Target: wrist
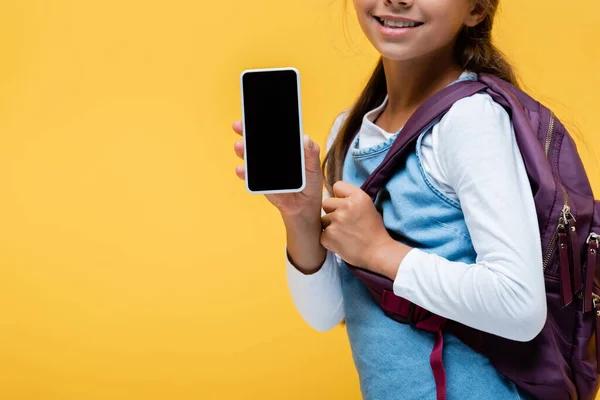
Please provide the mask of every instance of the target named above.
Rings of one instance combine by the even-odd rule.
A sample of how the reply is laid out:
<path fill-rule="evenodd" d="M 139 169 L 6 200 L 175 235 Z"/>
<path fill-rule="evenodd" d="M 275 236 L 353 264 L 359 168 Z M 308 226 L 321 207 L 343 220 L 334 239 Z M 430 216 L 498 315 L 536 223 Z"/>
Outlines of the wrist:
<path fill-rule="evenodd" d="M 367 269 L 389 278 L 393 281 L 397 276 L 400 265 L 406 256 L 412 249 L 412 248 L 396 240 L 390 238 L 384 241 L 373 249 L 369 258 Z"/>
<path fill-rule="evenodd" d="M 286 230 L 286 235 L 288 246 L 288 258 L 290 262 L 294 267 L 305 275 L 309 275 L 315 273 L 320 270 L 326 259 L 327 251 L 320 242 L 322 230 L 320 213 L 320 209 L 318 213 L 306 213 L 290 215 L 281 214 Z"/>
<path fill-rule="evenodd" d="M 321 231 L 321 209 L 320 205 L 316 207 L 307 207 L 303 212 L 292 214 L 286 214 L 282 213 L 281 216 L 285 226 L 289 228 L 307 230 L 312 230 L 318 228 L 319 232 Z"/>

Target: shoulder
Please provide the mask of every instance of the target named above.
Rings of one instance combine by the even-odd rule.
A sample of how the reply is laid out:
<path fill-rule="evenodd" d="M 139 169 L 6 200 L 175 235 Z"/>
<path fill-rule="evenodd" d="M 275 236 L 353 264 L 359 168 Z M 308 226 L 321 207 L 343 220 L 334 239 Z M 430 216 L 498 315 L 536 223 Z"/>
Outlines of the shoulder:
<path fill-rule="evenodd" d="M 492 99 L 488 94 L 479 93 L 462 99 L 456 102 L 448 112 L 432 130 L 433 151 L 441 168 L 446 171 L 446 176 L 453 170 L 473 167 L 473 159 L 482 162 L 500 162 L 506 156 L 514 152 L 517 145 L 510 117 L 506 110 Z"/>
<path fill-rule="evenodd" d="M 327 152 L 330 149 L 342 126 L 345 120 L 349 113 L 348 108 L 337 115 L 334 120 L 330 128 L 329 134 L 327 139 L 326 148 Z"/>
<path fill-rule="evenodd" d="M 458 100 L 442 118 L 439 123 L 439 129 L 444 132 L 451 131 L 455 139 L 457 138 L 456 134 L 466 139 L 474 135 L 479 137 L 482 134 L 492 134 L 504 132 L 510 132 L 510 117 L 506 110 L 499 104 L 492 99 L 492 97 L 484 93 L 477 93 L 477 94 Z"/>

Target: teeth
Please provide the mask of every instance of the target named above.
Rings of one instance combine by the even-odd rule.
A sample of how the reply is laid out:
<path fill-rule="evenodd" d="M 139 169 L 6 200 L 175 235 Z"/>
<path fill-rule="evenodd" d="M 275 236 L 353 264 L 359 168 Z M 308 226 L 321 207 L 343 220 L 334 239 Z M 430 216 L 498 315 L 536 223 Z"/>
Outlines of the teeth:
<path fill-rule="evenodd" d="M 384 26 L 389 27 L 404 28 L 409 27 L 413 27 L 417 26 L 417 22 L 397 21 L 393 21 L 382 19 Z"/>

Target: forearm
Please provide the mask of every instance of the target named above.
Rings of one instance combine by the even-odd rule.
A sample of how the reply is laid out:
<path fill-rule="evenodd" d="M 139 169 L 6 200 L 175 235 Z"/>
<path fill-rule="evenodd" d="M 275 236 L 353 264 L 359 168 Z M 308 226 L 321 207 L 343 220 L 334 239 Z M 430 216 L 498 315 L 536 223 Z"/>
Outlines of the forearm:
<path fill-rule="evenodd" d="M 408 253 L 412 248 L 389 237 L 384 240 L 382 240 L 378 246 L 372 250 L 371 256 L 369 257 L 367 269 L 384 276 L 392 280 L 396 279 L 400 265 Z"/>
<path fill-rule="evenodd" d="M 288 284 L 292 298 L 297 309 L 308 324 L 316 330 L 323 332 L 331 329 L 342 321 L 344 317 L 344 311 L 340 269 L 334 253 L 329 252 L 320 244 L 321 224 L 320 216 L 308 218 L 304 217 L 284 218 L 287 235 L 287 272 Z"/>
<path fill-rule="evenodd" d="M 546 305 L 543 293 L 543 279 L 539 279 L 528 272 L 530 262 L 526 259 L 512 259 L 497 252 L 494 259 L 484 260 L 471 264 L 460 262 L 452 262 L 437 255 L 417 250 L 412 252 L 403 260 L 394 283 L 394 293 L 434 313 L 468 326 L 512 340 L 529 341 L 539 333 L 546 321 Z"/>

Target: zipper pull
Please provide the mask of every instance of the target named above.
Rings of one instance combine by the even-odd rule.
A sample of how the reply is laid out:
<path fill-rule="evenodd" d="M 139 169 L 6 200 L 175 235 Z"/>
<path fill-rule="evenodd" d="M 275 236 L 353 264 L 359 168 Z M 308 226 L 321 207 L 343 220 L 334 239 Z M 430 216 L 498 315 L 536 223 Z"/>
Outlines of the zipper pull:
<path fill-rule="evenodd" d="M 600 297 L 593 293 L 593 287 L 598 250 L 600 246 L 600 236 L 592 232 L 589 236 L 586 242 L 588 245 L 586 269 L 586 275 L 584 291 L 584 312 L 588 312 L 592 310 L 592 307 L 596 309 L 596 304 Z"/>
<path fill-rule="evenodd" d="M 566 224 L 566 228 L 569 234 L 569 240 L 570 254 L 572 262 L 573 274 L 573 293 L 576 294 L 583 288 L 583 284 L 581 270 L 581 259 L 580 248 L 576 228 L 576 220 L 571 212 L 569 207 L 565 206 L 563 209 L 563 218 Z"/>
<path fill-rule="evenodd" d="M 560 264 L 561 296 L 564 308 L 572 302 L 572 288 L 570 276 L 570 261 L 567 230 L 562 220 L 558 227 L 559 255 Z"/>
<path fill-rule="evenodd" d="M 600 304 L 600 296 L 599 296 L 594 293 L 592 293 L 592 296 L 590 296 L 592 303 L 594 309 L 597 309 L 599 304 Z M 597 311 L 597 316 L 600 316 L 600 311 Z"/>
<path fill-rule="evenodd" d="M 592 293 L 592 297 L 593 297 L 592 301 L 594 309 L 595 316 L 595 330 L 596 328 L 595 335 L 596 339 L 597 367 L 597 371 L 600 375 L 600 312 L 599 308 L 600 302 L 600 297 L 594 293 Z"/>

